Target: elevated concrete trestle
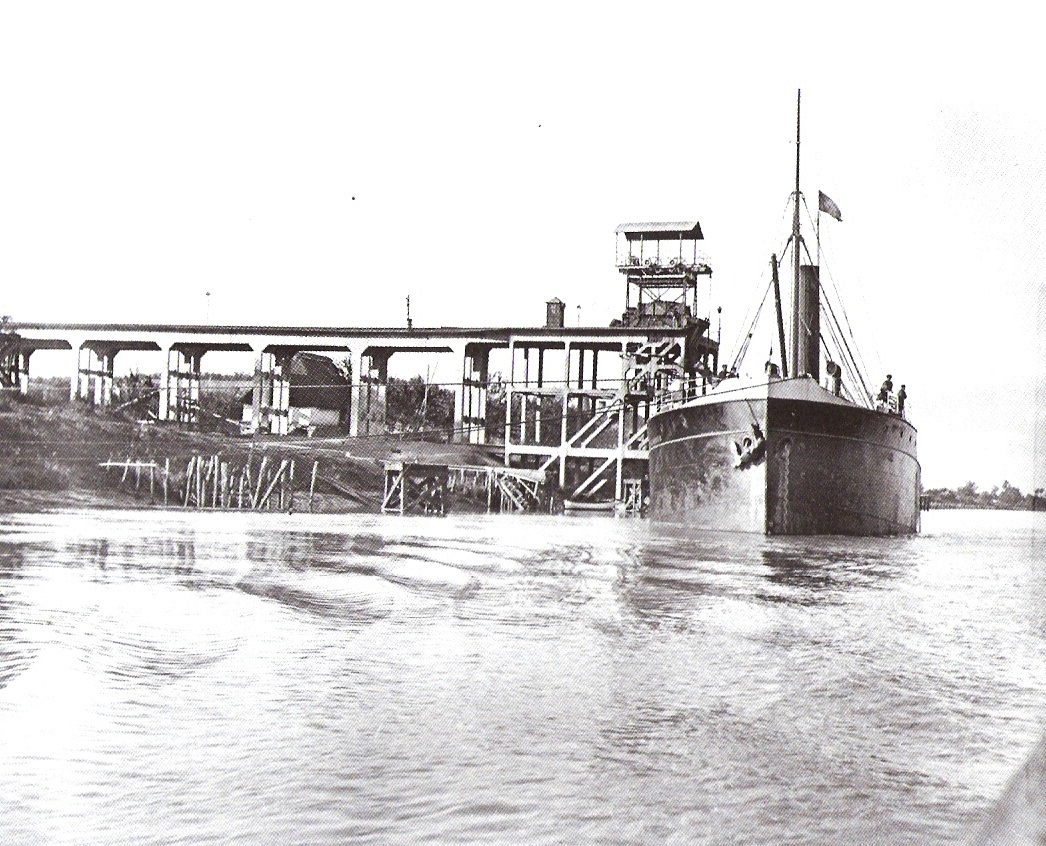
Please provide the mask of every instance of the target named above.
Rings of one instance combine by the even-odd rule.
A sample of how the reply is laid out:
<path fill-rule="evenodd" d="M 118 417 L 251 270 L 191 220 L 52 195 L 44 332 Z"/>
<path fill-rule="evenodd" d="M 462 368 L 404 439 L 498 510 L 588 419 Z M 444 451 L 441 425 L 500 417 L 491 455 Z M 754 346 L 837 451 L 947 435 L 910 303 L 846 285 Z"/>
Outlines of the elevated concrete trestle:
<path fill-rule="evenodd" d="M 112 406 L 115 357 L 124 350 L 160 352 L 159 416 L 162 421 L 191 423 L 199 421 L 200 383 L 204 354 L 217 350 L 255 354 L 254 420 L 259 430 L 286 435 L 289 429 L 291 358 L 298 352 L 345 354 L 351 361 L 350 437 L 385 432 L 385 403 L 389 358 L 398 352 L 451 352 L 461 363 L 461 378 L 455 381 L 455 440 L 479 444 L 486 441 L 491 351 L 507 349 L 510 362 L 507 378 L 494 387 L 505 394 L 504 452 L 506 465 L 556 472 L 563 492 L 584 498 L 612 494 L 620 500 L 625 484 L 645 475 L 645 426 L 653 384 L 692 371 L 684 362 L 716 360 L 718 346 L 704 334 L 707 325 L 680 327 L 401 328 L 338 328 L 247 326 L 87 324 L 13 322 L 4 328 L 0 367 L 6 388 L 27 392 L 30 357 L 38 350 L 70 350 L 75 361 L 70 373 L 70 398 L 102 407 Z"/>

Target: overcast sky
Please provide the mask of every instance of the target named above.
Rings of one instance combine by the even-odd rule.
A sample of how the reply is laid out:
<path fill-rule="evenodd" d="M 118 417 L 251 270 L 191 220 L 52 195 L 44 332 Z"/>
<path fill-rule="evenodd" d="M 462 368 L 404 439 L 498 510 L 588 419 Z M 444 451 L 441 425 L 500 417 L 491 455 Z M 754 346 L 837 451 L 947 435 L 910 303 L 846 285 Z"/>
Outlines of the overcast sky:
<path fill-rule="evenodd" d="M 803 88 L 803 189 L 815 210 L 818 188 L 838 202 L 845 222 L 822 221 L 829 268 L 843 296 L 872 382 L 889 370 L 908 387 L 926 484 L 1046 485 L 1046 306 L 1044 300 L 1046 126 L 1038 15 L 1002 4 L 920 11 L 916 4 L 825 4 L 496 4 L 36 3 L 0 6 L 0 311 L 22 320 L 233 322 L 312 325 L 402 325 L 408 293 L 416 326 L 540 324 L 546 300 L 558 295 L 585 324 L 604 325 L 623 310 L 623 287 L 614 267 L 614 227 L 623 221 L 699 219 L 715 276 L 705 304 L 722 306 L 726 356 L 789 228 L 785 205 L 794 179 L 795 89 Z"/>

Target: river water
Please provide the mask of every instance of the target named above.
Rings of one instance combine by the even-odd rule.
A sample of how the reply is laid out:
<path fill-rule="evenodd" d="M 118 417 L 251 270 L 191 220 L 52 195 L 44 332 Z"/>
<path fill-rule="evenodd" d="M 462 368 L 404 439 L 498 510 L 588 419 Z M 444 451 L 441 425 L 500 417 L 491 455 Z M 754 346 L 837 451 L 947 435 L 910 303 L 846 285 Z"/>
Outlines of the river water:
<path fill-rule="evenodd" d="M 961 841 L 977 823 L 1046 726 L 1046 514 L 930 511 L 921 536 L 908 539 L 776 539 L 728 534 L 670 535 L 642 521 L 511 516 L 428 518 L 222 513 L 72 511 L 0 515 L 0 844 L 679 843 L 949 843 Z"/>

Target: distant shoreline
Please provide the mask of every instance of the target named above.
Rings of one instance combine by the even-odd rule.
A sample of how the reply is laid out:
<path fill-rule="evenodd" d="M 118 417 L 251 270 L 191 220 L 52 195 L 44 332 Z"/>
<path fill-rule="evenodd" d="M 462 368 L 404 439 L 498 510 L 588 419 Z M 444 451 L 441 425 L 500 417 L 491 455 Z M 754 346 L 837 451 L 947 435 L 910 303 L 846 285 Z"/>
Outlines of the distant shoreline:
<path fill-rule="evenodd" d="M 1041 512 L 1046 511 L 1046 500 L 1039 503 L 1037 508 L 1033 508 L 1025 506 L 995 506 L 973 505 L 943 504 L 934 504 L 923 510 L 932 510 L 936 511 L 947 510 L 965 510 L 988 511 L 1012 511 L 1016 512 L 1027 511 L 1036 511 Z"/>

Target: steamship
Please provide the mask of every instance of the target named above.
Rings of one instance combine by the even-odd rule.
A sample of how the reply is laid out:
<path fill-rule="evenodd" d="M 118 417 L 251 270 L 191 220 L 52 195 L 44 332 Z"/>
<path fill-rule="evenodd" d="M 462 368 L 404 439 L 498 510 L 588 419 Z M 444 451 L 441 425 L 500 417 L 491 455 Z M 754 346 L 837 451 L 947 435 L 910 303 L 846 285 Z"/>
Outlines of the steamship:
<path fill-rule="evenodd" d="M 848 371 L 861 381 L 843 390 L 841 364 L 828 359 L 822 383 L 820 347 L 821 292 L 819 266 L 801 262 L 798 114 L 796 172 L 791 238 L 791 321 L 785 331 L 777 256 L 770 259 L 776 306 L 779 362 L 768 362 L 761 377 L 747 380 L 725 369 L 702 380 L 700 387 L 660 392 L 648 421 L 650 517 L 693 527 L 758 532 L 770 535 L 902 535 L 918 532 L 920 467 L 917 456 L 917 432 L 889 383 L 874 397 L 860 377 L 854 361 Z M 819 193 L 819 213 L 826 199 L 837 217 L 839 207 Z"/>

